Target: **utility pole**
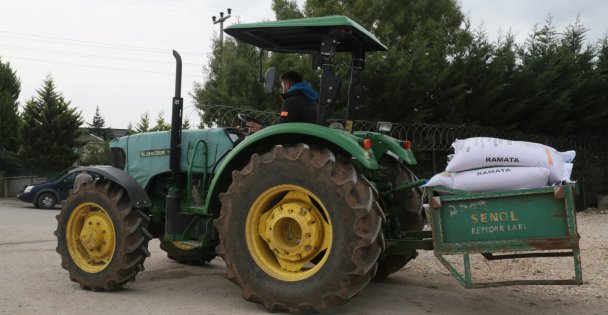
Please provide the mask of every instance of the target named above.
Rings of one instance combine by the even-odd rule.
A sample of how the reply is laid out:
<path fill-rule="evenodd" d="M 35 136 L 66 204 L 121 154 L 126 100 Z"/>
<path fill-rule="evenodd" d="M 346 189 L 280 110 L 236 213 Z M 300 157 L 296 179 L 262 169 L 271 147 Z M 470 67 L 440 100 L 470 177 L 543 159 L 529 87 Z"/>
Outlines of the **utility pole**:
<path fill-rule="evenodd" d="M 224 16 L 224 12 L 220 12 L 219 14 L 220 18 L 218 19 L 217 20 L 216 16 L 212 16 L 212 20 L 214 24 L 214 25 L 219 23 L 220 25 L 220 48 L 224 47 L 223 46 L 223 24 L 227 19 L 231 17 L 231 8 L 227 8 L 227 14 L 229 15 Z"/>

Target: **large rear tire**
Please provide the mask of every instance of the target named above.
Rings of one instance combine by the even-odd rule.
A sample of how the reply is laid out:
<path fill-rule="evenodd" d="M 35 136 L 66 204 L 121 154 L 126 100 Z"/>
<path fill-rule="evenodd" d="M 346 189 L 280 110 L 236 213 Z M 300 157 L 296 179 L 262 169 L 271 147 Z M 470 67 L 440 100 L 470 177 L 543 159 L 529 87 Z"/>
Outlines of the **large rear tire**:
<path fill-rule="evenodd" d="M 55 232 L 58 242 L 57 251 L 60 255 L 62 260 L 61 266 L 68 271 L 71 280 L 80 284 L 82 288 L 97 291 L 113 291 L 121 288 L 129 281 L 134 279 L 137 273 L 144 270 L 143 264 L 146 257 L 150 255 L 147 249 L 147 244 L 151 237 L 147 229 L 149 218 L 141 211 L 133 207 L 126 191 L 117 184 L 110 182 L 85 183 L 75 188 L 63 205 L 60 213 L 57 217 L 58 226 Z"/>
<path fill-rule="evenodd" d="M 344 303 L 362 290 L 376 272 L 376 262 L 385 245 L 381 231 L 383 215 L 369 184 L 346 159 L 337 159 L 332 152 L 326 149 L 311 149 L 305 143 L 290 147 L 276 146 L 268 153 L 252 156 L 248 165 L 241 170 L 232 172 L 233 180 L 227 192 L 220 195 L 222 205 L 221 214 L 215 225 L 219 233 L 220 241 L 217 251 L 227 264 L 229 278 L 243 289 L 243 296 L 246 300 L 264 304 L 269 311 L 288 310 L 293 312 L 326 311 Z"/>
<path fill-rule="evenodd" d="M 177 242 L 165 241 L 161 235 L 160 242 L 160 248 L 167 253 L 167 257 L 182 264 L 197 266 L 201 266 L 207 263 L 217 256 L 213 247 L 202 248 L 200 247 L 195 247 L 183 242 Z"/>
<path fill-rule="evenodd" d="M 391 200 L 385 202 L 396 208 L 397 218 L 392 218 L 393 220 L 397 219 L 400 224 L 401 231 L 422 231 L 425 223 L 422 199 L 422 193 L 419 187 L 410 189 L 394 193 Z M 379 161 L 382 179 L 391 183 L 394 188 L 417 180 L 414 174 L 401 163 L 398 159 L 386 154 Z M 382 280 L 403 268 L 406 264 L 417 256 L 416 250 L 411 250 L 398 255 L 394 254 L 381 256 L 378 262 L 378 271 L 374 279 L 377 280 Z"/>

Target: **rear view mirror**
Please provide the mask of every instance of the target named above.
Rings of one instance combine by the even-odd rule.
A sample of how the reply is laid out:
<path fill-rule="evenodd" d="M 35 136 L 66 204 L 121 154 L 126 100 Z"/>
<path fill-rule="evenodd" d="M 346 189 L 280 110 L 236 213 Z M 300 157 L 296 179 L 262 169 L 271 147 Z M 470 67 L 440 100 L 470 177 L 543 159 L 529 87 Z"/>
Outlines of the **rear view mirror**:
<path fill-rule="evenodd" d="M 277 71 L 275 67 L 274 66 L 270 68 L 265 72 L 264 91 L 267 94 L 272 94 L 274 89 L 274 87 L 277 77 Z"/>

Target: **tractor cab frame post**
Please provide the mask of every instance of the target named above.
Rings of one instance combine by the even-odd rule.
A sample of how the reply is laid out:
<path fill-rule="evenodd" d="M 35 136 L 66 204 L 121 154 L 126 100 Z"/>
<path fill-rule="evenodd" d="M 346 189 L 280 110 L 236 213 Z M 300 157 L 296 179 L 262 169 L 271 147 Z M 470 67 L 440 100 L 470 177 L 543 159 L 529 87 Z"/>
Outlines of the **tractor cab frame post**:
<path fill-rule="evenodd" d="M 320 86 L 319 106 L 317 120 L 317 124 L 324 125 L 327 112 L 327 107 L 331 105 L 334 101 L 340 88 L 341 81 L 334 73 L 336 48 L 344 37 L 346 31 L 342 29 L 336 28 L 322 39 L 320 55 L 320 64 L 322 71 Z M 354 36 L 350 38 L 352 46 L 351 77 L 348 93 L 348 100 L 345 130 L 352 134 L 353 129 L 353 120 L 361 108 L 365 99 L 366 93 L 366 89 L 360 82 L 360 77 L 364 67 L 365 59 L 365 51 L 360 40 Z"/>
<path fill-rule="evenodd" d="M 340 79 L 336 76 L 334 71 L 335 65 L 336 48 L 344 36 L 343 31 L 337 30 L 333 30 L 327 35 L 323 36 L 321 46 L 320 57 L 322 73 L 320 83 L 319 103 L 317 115 L 317 124 L 324 126 L 327 112 L 327 108 L 336 98 L 340 85 Z"/>
<path fill-rule="evenodd" d="M 356 119 L 359 112 L 365 100 L 367 90 L 360 81 L 360 77 L 364 67 L 365 59 L 365 52 L 362 47 L 360 40 L 353 36 L 352 43 L 353 41 L 353 47 L 351 69 L 351 77 L 348 95 L 347 113 L 346 120 L 347 131 L 352 132 L 353 119 Z"/>

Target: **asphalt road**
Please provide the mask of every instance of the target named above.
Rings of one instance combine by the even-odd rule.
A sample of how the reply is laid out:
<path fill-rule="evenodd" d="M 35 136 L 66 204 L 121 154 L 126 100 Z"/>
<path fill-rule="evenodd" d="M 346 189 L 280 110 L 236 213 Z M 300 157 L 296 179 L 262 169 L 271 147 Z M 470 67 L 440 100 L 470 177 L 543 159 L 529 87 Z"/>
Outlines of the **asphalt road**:
<path fill-rule="evenodd" d="M 13 199 L 0 199 L 0 314 L 224 314 L 268 314 L 263 307 L 244 301 L 240 295 L 240 289 L 225 278 L 225 267 L 222 259 L 215 259 L 209 265 L 202 267 L 184 266 L 169 260 L 159 246 L 158 240 L 151 241 L 149 245 L 151 256 L 145 262 L 145 271 L 139 274 L 135 282 L 130 283 L 122 290 L 110 293 L 85 291 L 68 279 L 68 273 L 60 267 L 60 256 L 55 252 L 56 242 L 53 232 L 56 227 L 55 217 L 60 210 L 41 210 Z M 575 303 L 571 305 L 555 304 L 554 299 L 547 297 L 531 297 L 516 289 L 498 288 L 479 290 L 464 290 L 456 281 L 446 274 L 423 274 L 406 269 L 392 276 L 389 280 L 381 283 L 372 283 L 357 297 L 337 310 L 334 314 L 532 314 L 603 314 L 601 310 Z"/>

